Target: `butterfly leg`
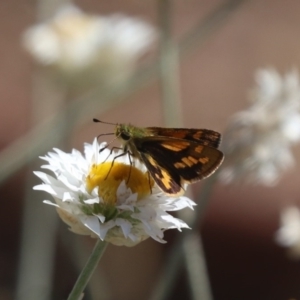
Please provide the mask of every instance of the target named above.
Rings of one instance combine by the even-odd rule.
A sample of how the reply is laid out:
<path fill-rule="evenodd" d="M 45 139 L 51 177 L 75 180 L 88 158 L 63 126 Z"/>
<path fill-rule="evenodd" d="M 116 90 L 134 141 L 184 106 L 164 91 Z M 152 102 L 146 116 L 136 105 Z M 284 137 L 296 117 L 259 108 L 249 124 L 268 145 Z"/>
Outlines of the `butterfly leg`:
<path fill-rule="evenodd" d="M 119 147 L 113 147 L 110 151 L 109 155 L 107 157 L 102 163 L 105 163 L 114 150 L 117 150 L 115 149 L 119 150 L 123 150 L 123 148 Z M 99 152 L 99 153 L 103 151 L 103 150 L 107 148 L 107 146 L 105 146 L 105 147 L 100 149 Z M 123 153 L 122 155 L 118 155 L 120 156 L 124 155 Z"/>
<path fill-rule="evenodd" d="M 148 175 L 148 182 L 149 184 L 150 194 L 152 194 L 151 179 L 149 171 L 147 171 Z"/>
<path fill-rule="evenodd" d="M 107 179 L 107 177 L 108 177 L 111 170 L 114 164 L 115 159 L 117 159 L 119 157 L 123 156 L 127 154 L 129 159 L 130 167 L 129 173 L 128 176 L 126 183 L 127 184 L 128 184 L 131 176 L 131 172 L 133 164 L 131 157 L 133 154 L 128 150 L 125 151 L 118 155 L 114 157 L 113 161 L 112 162 L 111 167 L 105 179 Z M 115 148 L 113 149 L 123 149 L 121 148 L 113 147 Z M 112 152 L 111 150 L 111 152 L 110 155 Z"/>
<path fill-rule="evenodd" d="M 113 168 L 114 163 L 116 159 L 129 153 L 129 151 L 125 151 L 120 154 L 114 157 L 114 159 L 112 161 L 110 169 L 105 178 L 106 179 L 107 179 L 110 173 L 112 168 Z M 111 150 L 111 152 L 107 158 L 106 158 L 104 162 L 107 160 L 107 159 L 111 154 L 114 148 L 115 149 L 119 149 L 121 148 L 113 147 Z"/>
<path fill-rule="evenodd" d="M 128 184 L 130 179 L 131 173 L 131 171 L 133 164 L 131 157 L 132 156 L 134 155 L 129 151 L 127 150 L 126 152 L 128 155 L 129 160 L 130 164 L 130 168 L 128 178 L 126 182 L 126 184 Z"/>

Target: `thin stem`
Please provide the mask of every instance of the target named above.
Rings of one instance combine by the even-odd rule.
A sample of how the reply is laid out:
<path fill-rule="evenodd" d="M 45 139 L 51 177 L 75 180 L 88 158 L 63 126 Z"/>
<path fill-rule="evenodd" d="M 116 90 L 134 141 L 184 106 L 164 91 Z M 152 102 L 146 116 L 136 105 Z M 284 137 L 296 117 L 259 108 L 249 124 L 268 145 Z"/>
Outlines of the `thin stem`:
<path fill-rule="evenodd" d="M 32 187 L 38 183 L 37 179 L 33 176 L 32 171 L 39 168 L 40 164 L 37 160 L 30 163 L 25 180 L 25 186 L 23 204 L 22 222 L 20 240 L 17 282 L 15 290 L 15 300 L 34 299 L 40 299 L 42 294 L 43 300 L 50 300 L 53 286 L 54 265 L 56 246 L 56 234 L 58 222 L 57 214 L 53 211 L 50 212 L 42 203 L 37 200 L 41 193 L 34 192 Z M 48 115 L 50 111 L 59 111 L 59 108 L 65 104 L 67 100 L 66 90 L 58 92 L 52 88 L 49 79 L 39 70 L 35 70 L 32 75 L 32 86 L 31 109 L 30 120 L 32 128 L 40 123 L 41 119 Z M 38 0 L 36 3 L 36 19 L 40 21 L 44 21 L 49 18 L 59 5 L 63 4 L 65 0 L 58 1 Z M 71 134 L 64 131 L 63 123 L 61 123 L 61 130 L 57 130 L 57 135 L 61 137 L 61 140 L 65 140 Z M 65 113 L 65 123 L 69 122 Z"/>
<path fill-rule="evenodd" d="M 182 122 L 179 69 L 180 67 L 178 45 L 173 41 L 171 29 L 172 27 L 172 16 L 173 0 L 158 0 L 158 11 L 161 35 L 160 44 L 160 57 L 159 61 L 160 79 L 162 94 L 162 99 L 164 118 L 166 125 L 170 127 L 182 127 Z M 183 248 L 183 252 L 186 264 L 185 265 L 189 276 L 188 277 L 189 285 L 194 299 L 211 300 L 209 283 L 203 251 L 196 251 L 201 249 L 201 245 L 195 245 L 199 241 L 192 238 L 194 237 L 189 234 L 184 241 Z M 175 275 L 177 270 L 172 269 Z M 190 245 L 194 245 L 191 249 Z M 162 281 L 165 285 L 165 280 Z"/>
<path fill-rule="evenodd" d="M 161 35 L 160 42 L 159 70 L 160 84 L 162 96 L 162 103 L 164 119 L 165 124 L 169 127 L 182 127 L 181 112 L 180 82 L 179 77 L 179 56 L 178 45 L 173 41 L 171 32 L 172 18 L 172 0 L 158 0 L 158 11 Z"/>
<path fill-rule="evenodd" d="M 236 12 L 236 10 L 240 7 L 242 3 L 246 2 L 248 0 L 229 0 L 225 1 L 203 20 L 201 19 L 197 25 L 187 34 L 183 38 L 180 42 L 180 55 L 187 55 L 190 51 L 194 49 L 198 49 L 198 47 L 203 45 L 212 35 L 216 30 L 220 28 L 223 24 L 229 20 L 231 15 Z"/>
<path fill-rule="evenodd" d="M 102 256 L 108 244 L 104 241 L 98 240 L 94 248 L 92 253 L 87 262 L 76 282 L 67 300 L 77 300 L 82 299 L 82 295 L 84 290 L 88 283 Z"/>
<path fill-rule="evenodd" d="M 167 299 L 170 294 L 175 281 L 178 275 L 180 268 L 183 263 L 183 253 L 184 255 L 183 246 L 189 237 L 190 231 L 183 231 L 179 236 L 175 243 L 172 247 L 169 254 L 168 254 L 166 263 L 153 294 L 150 299 L 155 300 L 160 300 Z M 195 217 L 192 221 L 190 226 L 193 228 L 198 228 L 198 226 L 201 222 L 203 218 L 210 196 L 213 190 L 214 184 L 216 180 L 217 174 L 214 174 L 213 176 L 205 180 L 201 189 L 200 194 L 197 198 L 197 202 L 198 204 L 195 208 Z M 206 289 L 209 290 L 209 287 Z"/>
<path fill-rule="evenodd" d="M 209 277 L 206 266 L 205 255 L 203 249 L 201 238 L 200 234 L 192 231 L 186 236 L 183 246 L 185 255 L 184 256 L 190 285 L 191 289 L 192 299 L 197 300 L 211 300 L 213 299 L 209 281 Z"/>

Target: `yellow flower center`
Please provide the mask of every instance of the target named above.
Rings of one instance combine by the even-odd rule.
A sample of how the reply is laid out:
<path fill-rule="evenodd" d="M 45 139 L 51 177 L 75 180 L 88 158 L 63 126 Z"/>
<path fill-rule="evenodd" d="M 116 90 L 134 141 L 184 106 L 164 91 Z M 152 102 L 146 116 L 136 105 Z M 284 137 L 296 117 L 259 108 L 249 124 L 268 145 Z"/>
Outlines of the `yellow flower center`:
<path fill-rule="evenodd" d="M 86 186 L 88 191 L 91 192 L 94 188 L 98 186 L 98 192 L 99 196 L 103 199 L 105 203 L 109 205 L 113 205 L 116 203 L 117 197 L 116 193 L 119 186 L 124 179 L 127 187 L 131 189 L 132 193 L 138 193 L 138 200 L 150 194 L 154 183 L 153 179 L 149 177 L 149 173 L 147 172 L 144 173 L 140 170 L 131 165 L 127 165 L 122 163 L 114 162 L 113 167 L 111 162 L 106 162 L 101 164 L 95 165 L 97 164 L 92 165 L 89 174 L 86 179 Z"/>

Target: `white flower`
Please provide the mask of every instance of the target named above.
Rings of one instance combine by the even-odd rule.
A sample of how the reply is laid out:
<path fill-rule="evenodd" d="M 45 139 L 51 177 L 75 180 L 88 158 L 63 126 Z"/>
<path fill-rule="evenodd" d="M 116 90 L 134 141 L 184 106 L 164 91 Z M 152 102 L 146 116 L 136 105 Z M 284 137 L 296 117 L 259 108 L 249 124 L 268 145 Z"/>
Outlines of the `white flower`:
<path fill-rule="evenodd" d="M 287 248 L 289 252 L 288 252 L 291 257 L 296 258 L 300 258 L 300 211 L 297 207 L 291 206 L 286 208 L 282 211 L 280 219 L 281 219 L 281 227 L 277 232 L 275 237 L 278 244 Z"/>
<path fill-rule="evenodd" d="M 274 70 L 262 70 L 257 73 L 257 81 L 258 85 L 251 93 L 252 106 L 246 111 L 237 113 L 232 119 L 224 136 L 224 141 L 223 145 L 226 158 L 220 174 L 222 180 L 227 183 L 245 179 L 251 182 L 267 185 L 275 184 L 283 171 L 291 167 L 294 163 L 294 159 L 290 149 L 291 145 L 300 141 L 300 90 L 299 77 L 297 72 L 293 71 L 282 77 Z"/>
<path fill-rule="evenodd" d="M 69 225 L 71 231 L 80 234 L 90 235 L 112 243 L 118 245 L 132 246 L 150 237 L 162 243 L 165 230 L 175 228 L 179 230 L 189 227 L 185 222 L 170 215 L 167 211 L 176 211 L 187 207 L 192 208 L 195 203 L 186 197 L 171 197 L 162 193 L 156 185 L 142 164 L 134 160 L 134 165 L 130 166 L 128 155 L 122 156 L 112 163 L 113 159 L 120 153 L 110 153 L 110 149 L 98 150 L 105 147 L 105 143 L 98 145 L 96 138 L 93 144 L 85 144 L 85 157 L 75 149 L 70 153 L 65 153 L 57 149 L 53 152 L 49 152 L 47 156 L 41 158 L 49 163 L 41 167 L 53 171 L 55 178 L 43 172 L 34 172 L 44 183 L 33 188 L 37 190 L 42 190 L 52 195 L 56 203 L 45 200 L 44 202 L 55 206 L 62 220 Z"/>
<path fill-rule="evenodd" d="M 24 35 L 24 43 L 25 47 L 34 58 L 42 65 L 57 71 L 69 79 L 74 79 L 87 80 L 84 76 L 96 78 L 105 82 L 121 80 L 127 77 L 134 68 L 134 62 L 147 50 L 154 40 L 155 32 L 153 28 L 145 22 L 139 19 L 126 17 L 120 14 L 116 14 L 109 16 L 97 16 L 85 14 L 78 8 L 70 4 L 64 6 L 56 13 L 52 19 L 29 28 Z"/>

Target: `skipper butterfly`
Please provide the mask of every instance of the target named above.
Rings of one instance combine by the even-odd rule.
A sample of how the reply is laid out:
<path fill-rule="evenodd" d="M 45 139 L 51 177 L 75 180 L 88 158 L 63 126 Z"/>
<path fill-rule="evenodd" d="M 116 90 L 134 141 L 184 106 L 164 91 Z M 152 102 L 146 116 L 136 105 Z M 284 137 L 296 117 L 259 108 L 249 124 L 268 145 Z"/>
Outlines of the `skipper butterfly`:
<path fill-rule="evenodd" d="M 143 128 L 134 126 L 130 124 L 112 124 L 116 126 L 114 134 L 122 143 L 124 152 L 122 155 L 128 154 L 140 160 L 147 168 L 151 176 L 160 188 L 166 193 L 172 195 L 179 195 L 184 193 L 183 184 L 190 184 L 205 178 L 214 173 L 222 163 L 224 157 L 222 152 L 217 149 L 221 140 L 221 134 L 212 130 L 202 129 L 173 128 L 147 127 Z M 106 123 L 95 118 L 94 122 Z"/>

